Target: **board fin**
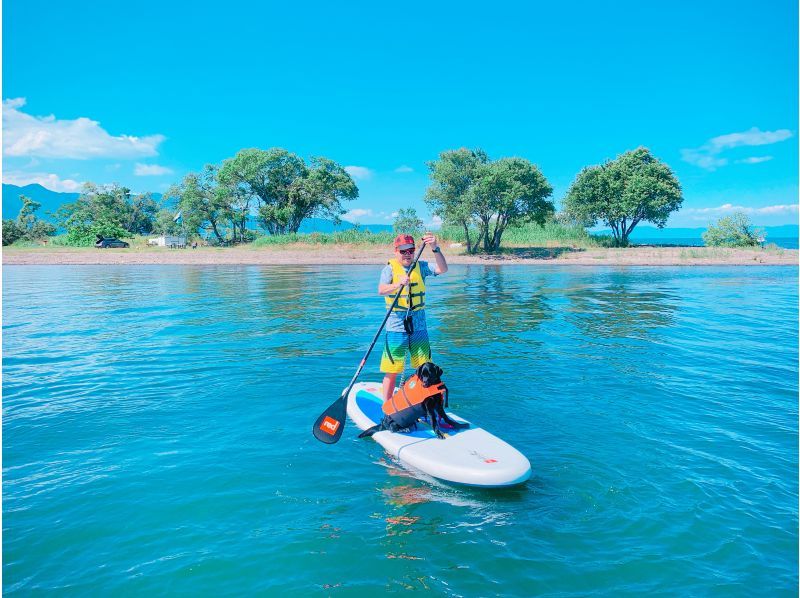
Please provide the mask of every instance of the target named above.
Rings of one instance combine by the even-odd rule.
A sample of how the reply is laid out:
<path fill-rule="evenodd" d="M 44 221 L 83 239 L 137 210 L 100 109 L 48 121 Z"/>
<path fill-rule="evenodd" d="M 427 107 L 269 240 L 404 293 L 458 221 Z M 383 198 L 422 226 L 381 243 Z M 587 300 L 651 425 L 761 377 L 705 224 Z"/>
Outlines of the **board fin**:
<path fill-rule="evenodd" d="M 382 429 L 382 424 L 377 424 L 365 430 L 358 435 L 358 438 L 370 437 L 374 434 Z"/>

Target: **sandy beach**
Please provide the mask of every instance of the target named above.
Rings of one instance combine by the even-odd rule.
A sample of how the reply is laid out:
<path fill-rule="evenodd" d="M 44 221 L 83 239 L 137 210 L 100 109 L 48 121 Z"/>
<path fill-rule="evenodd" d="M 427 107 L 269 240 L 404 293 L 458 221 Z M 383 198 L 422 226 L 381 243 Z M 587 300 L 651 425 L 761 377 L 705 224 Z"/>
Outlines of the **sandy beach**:
<path fill-rule="evenodd" d="M 148 265 L 163 264 L 186 265 L 271 265 L 380 264 L 391 256 L 391 249 L 382 247 L 346 246 L 295 245 L 290 247 L 168 249 L 164 248 L 100 249 L 90 248 L 2 248 L 2 263 L 6 265 Z M 621 249 L 576 249 L 567 247 L 510 249 L 499 255 L 465 255 L 462 248 L 443 248 L 449 264 L 519 265 L 545 265 L 680 266 L 714 265 L 798 265 L 798 250 L 762 250 L 691 247 L 666 247 L 645 246 Z"/>

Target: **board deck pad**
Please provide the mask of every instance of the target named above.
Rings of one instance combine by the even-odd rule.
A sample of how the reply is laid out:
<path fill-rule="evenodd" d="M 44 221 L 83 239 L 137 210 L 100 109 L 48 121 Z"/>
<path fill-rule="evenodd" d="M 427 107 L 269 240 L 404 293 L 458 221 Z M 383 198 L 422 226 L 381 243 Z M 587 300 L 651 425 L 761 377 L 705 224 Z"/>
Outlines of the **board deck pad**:
<path fill-rule="evenodd" d="M 423 421 L 406 433 L 396 433 L 386 430 L 375 433 L 372 438 L 403 464 L 438 479 L 452 483 L 483 487 L 503 487 L 522 483 L 531 476 L 531 466 L 527 458 L 509 444 L 470 422 L 470 429 L 453 429 L 442 423 L 440 429 L 447 437 L 440 440 L 430 426 Z M 380 423 L 383 417 L 382 406 L 382 388 L 380 383 L 364 382 L 355 384 L 348 395 L 347 414 L 362 431 Z M 466 420 L 448 411 L 452 419 L 462 422 Z"/>

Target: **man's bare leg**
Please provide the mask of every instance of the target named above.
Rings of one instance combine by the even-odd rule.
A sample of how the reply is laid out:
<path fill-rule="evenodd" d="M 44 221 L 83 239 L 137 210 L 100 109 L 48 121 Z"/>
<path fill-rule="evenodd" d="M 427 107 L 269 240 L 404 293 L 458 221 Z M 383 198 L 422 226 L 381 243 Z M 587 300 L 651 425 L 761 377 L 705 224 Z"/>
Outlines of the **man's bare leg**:
<path fill-rule="evenodd" d="M 383 382 L 383 398 L 384 402 L 388 401 L 392 396 L 394 391 L 396 379 L 398 374 L 396 373 L 386 373 Z"/>

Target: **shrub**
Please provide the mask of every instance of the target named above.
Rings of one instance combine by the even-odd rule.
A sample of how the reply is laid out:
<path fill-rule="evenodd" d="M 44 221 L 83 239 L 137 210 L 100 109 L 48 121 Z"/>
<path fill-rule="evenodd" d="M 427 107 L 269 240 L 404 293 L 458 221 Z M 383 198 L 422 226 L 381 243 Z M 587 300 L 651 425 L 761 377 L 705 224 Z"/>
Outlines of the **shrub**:
<path fill-rule="evenodd" d="M 716 225 L 712 225 L 701 235 L 705 245 L 711 247 L 750 247 L 759 246 L 765 236 L 763 231 L 759 229 L 754 229 L 747 216 L 741 212 L 737 212 L 730 216 L 720 218 Z"/>
<path fill-rule="evenodd" d="M 120 238 L 133 236 L 115 222 L 98 220 L 88 225 L 84 224 L 76 225 L 69 229 L 66 240 L 66 244 L 74 246 L 92 246 L 96 242 L 97 236 Z"/>
<path fill-rule="evenodd" d="M 5 246 L 12 244 L 23 236 L 24 232 L 17 224 L 16 220 L 8 219 L 4 219 L 2 222 L 2 245 Z"/>

